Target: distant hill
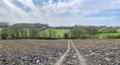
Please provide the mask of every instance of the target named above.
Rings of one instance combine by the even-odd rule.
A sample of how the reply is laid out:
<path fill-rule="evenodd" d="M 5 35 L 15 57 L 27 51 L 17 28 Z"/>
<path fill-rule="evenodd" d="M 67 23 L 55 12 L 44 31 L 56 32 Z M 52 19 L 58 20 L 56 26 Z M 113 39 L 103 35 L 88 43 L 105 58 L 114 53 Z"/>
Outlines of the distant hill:
<path fill-rule="evenodd" d="M 16 23 L 18 24 L 13 24 L 13 26 L 17 26 L 15 25 L 20 26 L 26 28 L 32 28 L 30 27 L 41 28 L 48 28 L 50 26 L 46 24 L 34 23 Z"/>
<path fill-rule="evenodd" d="M 9 26 L 7 22 L 0 22 L 0 28 L 4 28 Z"/>

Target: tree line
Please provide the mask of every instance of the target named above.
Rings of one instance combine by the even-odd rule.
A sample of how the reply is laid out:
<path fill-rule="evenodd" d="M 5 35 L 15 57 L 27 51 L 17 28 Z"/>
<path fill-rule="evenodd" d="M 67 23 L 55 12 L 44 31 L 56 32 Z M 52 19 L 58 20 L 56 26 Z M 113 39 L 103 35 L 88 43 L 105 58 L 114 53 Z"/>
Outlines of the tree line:
<path fill-rule="evenodd" d="M 68 32 L 66 32 L 62 35 L 64 35 L 62 39 L 83 39 L 90 38 L 94 38 L 93 35 L 99 33 L 116 33 L 118 28 L 119 27 L 114 27 L 98 26 L 83 26 L 79 25 L 66 27 L 68 26 L 53 27 L 45 24 L 33 23 L 34 24 L 26 23 L 21 23 L 23 24 L 17 23 L 18 24 L 8 25 L 6 22 L 7 26 L 5 24 L 5 26 L 2 24 L 3 27 L 0 27 L 3 29 L 0 31 L 0 35 L 1 39 L 60 39 L 60 36 L 56 34 L 58 33 L 52 29 L 70 29 L 70 31 Z"/>
<path fill-rule="evenodd" d="M 47 29 L 50 31 L 46 32 L 48 31 L 41 32 L 42 30 L 33 26 L 29 28 L 25 28 L 19 25 L 12 25 L 14 26 L 10 26 L 6 28 L 3 28 L 0 33 L 1 34 L 1 38 L 4 39 L 50 39 L 55 38 L 55 33 L 56 35 L 55 31 L 50 30 L 52 29 Z"/>

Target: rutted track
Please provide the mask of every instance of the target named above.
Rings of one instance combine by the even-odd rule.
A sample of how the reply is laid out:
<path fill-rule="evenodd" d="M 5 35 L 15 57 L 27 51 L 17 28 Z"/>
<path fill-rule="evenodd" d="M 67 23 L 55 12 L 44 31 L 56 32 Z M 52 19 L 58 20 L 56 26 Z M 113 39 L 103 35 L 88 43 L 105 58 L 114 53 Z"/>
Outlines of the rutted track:
<path fill-rule="evenodd" d="M 109 39 L 111 40 L 105 40 L 87 39 L 85 40 L 69 40 L 71 41 L 65 40 L 4 40 L 6 41 L 2 40 L 0 42 L 0 65 L 120 65 L 120 40 L 115 40 Z"/>
<path fill-rule="evenodd" d="M 88 40 L 73 40 L 74 43 L 76 47 L 79 51 L 81 54 L 86 60 L 87 65 L 120 65 L 120 40 L 113 39 L 115 40 L 112 39 L 108 40 L 110 39 L 105 40 L 89 39 L 90 40 L 86 39 Z"/>
<path fill-rule="evenodd" d="M 73 43 L 72 39 L 71 42 L 71 43 L 76 52 L 81 65 L 87 65 L 86 62 L 86 61 L 82 56 L 78 50 Z"/>
<path fill-rule="evenodd" d="M 70 40 L 68 43 L 68 50 L 59 58 L 61 59 L 57 59 L 59 60 L 54 64 L 57 65 L 61 65 L 62 64 L 64 59 L 65 59 L 65 57 L 68 53 L 70 50 Z"/>
<path fill-rule="evenodd" d="M 68 50 L 60 57 L 60 59 L 58 59 L 58 61 L 55 63 L 55 65 L 64 65 L 65 64 L 65 65 L 69 65 L 70 62 L 70 65 L 74 65 L 75 64 L 75 65 L 87 65 L 86 60 L 85 60 L 75 46 L 75 45 L 74 45 L 72 40 L 69 40 L 69 42 L 68 42 Z M 73 58 L 70 60 L 65 58 Z M 63 61 L 65 62 L 63 63 Z M 73 62 L 74 60 L 75 62 Z M 71 47 L 71 48 L 70 48 Z M 70 53 L 69 52 L 70 52 Z M 68 54 L 69 53 L 69 54 Z M 67 56 L 67 57 L 66 56 Z M 76 58 L 77 57 L 77 58 Z M 64 59 L 65 59 L 65 60 Z M 79 61 L 78 61 L 79 60 Z M 77 62 L 76 61 L 77 61 Z M 68 64 L 67 63 L 68 63 Z"/>

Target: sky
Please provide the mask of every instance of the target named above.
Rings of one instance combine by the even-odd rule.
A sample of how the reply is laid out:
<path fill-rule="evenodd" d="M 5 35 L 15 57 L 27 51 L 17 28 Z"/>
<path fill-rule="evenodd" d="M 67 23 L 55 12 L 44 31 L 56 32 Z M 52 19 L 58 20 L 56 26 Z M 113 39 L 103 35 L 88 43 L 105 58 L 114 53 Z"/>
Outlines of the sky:
<path fill-rule="evenodd" d="M 98 26 L 102 25 L 111 26 L 120 26 L 120 0 L 0 0 L 0 21 L 5 22 L 7 22 L 11 24 L 18 23 L 40 23 L 47 24 L 53 26 L 65 26 L 82 25 L 94 25 Z"/>

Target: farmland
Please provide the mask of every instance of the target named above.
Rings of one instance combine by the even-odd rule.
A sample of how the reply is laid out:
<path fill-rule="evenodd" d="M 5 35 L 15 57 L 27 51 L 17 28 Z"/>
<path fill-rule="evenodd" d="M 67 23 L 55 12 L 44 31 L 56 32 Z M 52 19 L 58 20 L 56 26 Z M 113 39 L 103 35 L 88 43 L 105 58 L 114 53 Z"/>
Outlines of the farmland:
<path fill-rule="evenodd" d="M 106 39 L 102 40 L 98 39 L 84 39 L 82 40 L 1 40 L 0 43 L 0 65 L 119 65 L 120 63 L 120 40 L 118 39 Z"/>
<path fill-rule="evenodd" d="M 53 63 L 55 63 L 58 58 L 66 51 L 67 47 L 66 41 L 62 40 L 64 41 L 43 41 L 27 40 L 21 40 L 19 41 L 0 41 L 0 65 L 36 65 L 34 64 L 39 65 L 37 64 L 42 65 L 53 65 Z"/>
<path fill-rule="evenodd" d="M 80 25 L 70 26 L 50 26 L 46 24 L 34 23 L 30 24 L 32 23 L 18 23 L 10 25 L 8 24 L 7 28 L 6 26 L 1 26 L 0 31 L 0 39 L 5 40 L 13 39 L 11 40 L 20 39 L 88 39 L 92 38 L 103 39 L 119 39 L 120 37 L 120 27 L 108 26 L 84 26 Z"/>
<path fill-rule="evenodd" d="M 76 40 L 74 41 L 77 48 L 78 48 L 79 52 L 81 52 L 83 56 L 84 56 L 87 61 L 88 65 L 119 65 L 120 63 L 120 41 L 119 40 L 115 40 L 109 39 L 110 40 L 83 40 L 79 41 L 81 40 Z M 82 44 L 82 46 L 79 45 Z M 89 41 L 89 43 L 87 42 Z M 86 44 L 88 45 L 85 45 Z"/>
<path fill-rule="evenodd" d="M 56 32 L 56 35 L 57 39 L 59 35 L 59 38 L 64 38 L 64 34 L 67 33 L 69 33 L 70 29 L 50 29 Z M 47 30 L 40 31 L 42 32 L 47 31 L 45 32 L 49 32 L 49 29 L 45 29 Z"/>
<path fill-rule="evenodd" d="M 96 38 L 104 39 L 111 38 L 115 38 L 119 39 L 120 37 L 120 33 L 96 33 L 98 34 L 92 35 Z"/>
<path fill-rule="evenodd" d="M 0 32 L 2 29 L 3 28 L 0 28 Z"/>

